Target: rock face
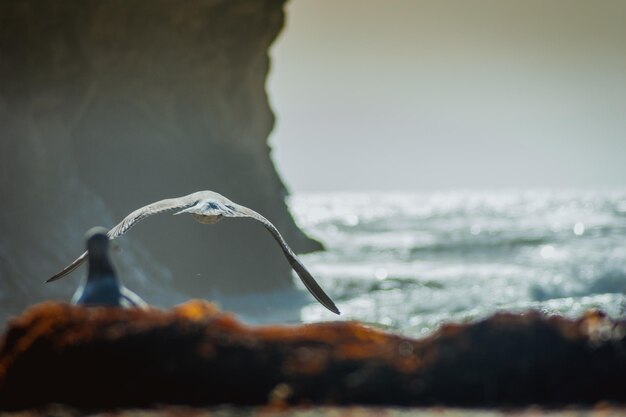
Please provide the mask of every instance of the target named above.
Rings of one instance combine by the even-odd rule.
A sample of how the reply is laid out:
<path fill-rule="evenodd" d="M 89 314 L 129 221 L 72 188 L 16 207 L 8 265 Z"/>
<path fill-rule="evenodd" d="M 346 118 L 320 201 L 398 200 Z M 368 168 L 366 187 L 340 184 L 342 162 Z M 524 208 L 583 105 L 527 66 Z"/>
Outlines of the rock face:
<path fill-rule="evenodd" d="M 43 280 L 83 252 L 83 232 L 95 225 L 111 227 L 132 210 L 153 201 L 209 188 L 264 214 L 279 227 L 295 250 L 306 251 L 319 248 L 296 228 L 284 204 L 285 190 L 273 167 L 266 139 L 274 122 L 264 87 L 269 65 L 267 50 L 283 25 L 283 0 L 197 0 L 181 2 L 171 0 L 86 2 L 77 0 L 46 2 L 20 0 L 0 3 L 0 193 L 3 207 L 0 211 L 0 302 L 9 312 L 40 299 L 69 296 L 76 279 L 44 287 Z M 224 222 L 214 226 L 202 226 L 187 218 L 164 217 L 147 220 L 120 243 L 124 252 L 115 258 L 126 282 L 153 302 L 170 290 L 203 297 L 215 290 L 223 292 L 259 291 L 291 286 L 290 271 L 278 248 L 258 225 L 244 221 Z"/>
<path fill-rule="evenodd" d="M 626 388 L 622 382 L 626 364 L 626 323 L 612 321 L 598 313 L 591 313 L 578 320 L 546 317 L 533 312 L 522 315 L 499 314 L 476 324 L 446 326 L 428 339 L 414 340 L 370 329 L 355 323 L 326 323 L 288 327 L 251 327 L 201 301 L 192 301 L 169 311 L 86 308 L 50 302 L 36 306 L 12 321 L 0 344 L 0 409 L 21 409 L 55 403 L 84 408 L 143 407 L 158 404 L 208 405 L 226 403 L 242 405 L 342 404 L 491 406 L 495 405 L 566 404 L 588 404 L 604 400 L 626 402 Z"/>

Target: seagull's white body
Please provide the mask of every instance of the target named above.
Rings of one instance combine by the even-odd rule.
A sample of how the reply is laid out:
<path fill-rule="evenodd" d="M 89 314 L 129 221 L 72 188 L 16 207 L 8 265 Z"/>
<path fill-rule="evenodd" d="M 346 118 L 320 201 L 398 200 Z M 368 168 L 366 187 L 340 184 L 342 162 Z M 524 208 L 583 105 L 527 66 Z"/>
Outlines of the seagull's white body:
<path fill-rule="evenodd" d="M 319 302 L 334 313 L 339 314 L 339 311 L 332 300 L 326 294 L 287 244 L 275 226 L 264 217 L 253 210 L 235 203 L 215 192 L 209 191 L 200 191 L 181 197 L 161 200 L 138 209 L 134 211 L 108 232 L 109 239 L 115 239 L 123 234 L 140 221 L 152 215 L 167 212 L 178 211 L 174 214 L 190 213 L 198 222 L 205 224 L 213 224 L 225 217 L 248 217 L 260 222 L 272 235 L 281 247 L 283 253 L 306 287 Z M 87 256 L 87 251 L 73 262 L 46 281 L 50 282 L 59 279 L 70 273 L 84 262 Z"/>
<path fill-rule="evenodd" d="M 93 228 L 88 232 L 87 241 L 87 258 L 89 266 L 88 273 L 86 278 L 76 291 L 71 301 L 73 304 L 89 306 L 134 307 L 144 308 L 148 306 L 139 296 L 131 291 L 122 284 L 116 275 L 109 258 L 109 240 L 107 234 L 107 230 L 103 228 Z"/>

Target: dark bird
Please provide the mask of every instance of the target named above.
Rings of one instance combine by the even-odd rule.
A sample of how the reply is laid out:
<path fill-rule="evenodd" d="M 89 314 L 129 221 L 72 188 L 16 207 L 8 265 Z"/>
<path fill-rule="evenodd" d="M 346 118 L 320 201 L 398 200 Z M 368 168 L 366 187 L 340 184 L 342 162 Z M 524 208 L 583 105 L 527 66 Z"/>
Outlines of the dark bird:
<path fill-rule="evenodd" d="M 86 280 L 77 289 L 72 299 L 72 304 L 93 306 L 139 307 L 144 308 L 148 305 L 139 296 L 128 289 L 122 284 L 116 275 L 109 257 L 109 251 L 110 241 L 105 228 L 96 227 L 89 230 L 86 235 L 87 243 L 87 250 L 86 255 L 88 263 L 88 272 Z"/>
<path fill-rule="evenodd" d="M 161 200 L 145 206 L 134 211 L 108 232 L 108 238 L 112 240 L 122 235 L 141 220 L 153 215 L 166 212 L 178 211 L 174 214 L 190 213 L 198 222 L 205 224 L 213 224 L 225 217 L 244 217 L 251 218 L 261 223 L 271 234 L 280 246 L 285 256 L 302 281 L 305 286 L 320 303 L 333 313 L 340 314 L 339 310 L 331 299 L 322 289 L 307 269 L 296 256 L 274 225 L 264 217 L 256 212 L 246 207 L 236 204 L 218 193 L 210 191 L 200 191 L 181 197 Z M 85 252 L 68 266 L 47 280 L 49 282 L 59 279 L 70 273 L 85 261 L 88 252 Z"/>

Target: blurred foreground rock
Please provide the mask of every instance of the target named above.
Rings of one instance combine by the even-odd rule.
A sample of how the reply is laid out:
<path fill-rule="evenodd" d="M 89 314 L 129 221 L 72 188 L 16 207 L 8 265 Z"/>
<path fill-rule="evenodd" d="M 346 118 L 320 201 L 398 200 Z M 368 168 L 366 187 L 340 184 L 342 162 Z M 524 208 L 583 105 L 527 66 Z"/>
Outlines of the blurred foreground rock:
<path fill-rule="evenodd" d="M 576 321 L 533 313 L 522 315 L 500 314 L 478 323 L 467 325 L 447 325 L 431 337 L 413 340 L 367 328 L 355 323 L 326 323 L 296 326 L 251 327 L 201 301 L 193 301 L 168 311 L 154 310 L 89 309 L 51 302 L 35 306 L 10 323 L 0 349 L 0 409 L 21 409 L 53 403 L 59 403 L 81 408 L 142 407 L 158 404 L 208 405 L 228 403 L 242 405 L 364 404 L 369 405 L 448 405 L 461 406 L 590 404 L 602 401 L 626 402 L 626 387 L 623 383 L 626 368 L 625 323 L 615 323 L 599 313 L 591 313 Z"/>

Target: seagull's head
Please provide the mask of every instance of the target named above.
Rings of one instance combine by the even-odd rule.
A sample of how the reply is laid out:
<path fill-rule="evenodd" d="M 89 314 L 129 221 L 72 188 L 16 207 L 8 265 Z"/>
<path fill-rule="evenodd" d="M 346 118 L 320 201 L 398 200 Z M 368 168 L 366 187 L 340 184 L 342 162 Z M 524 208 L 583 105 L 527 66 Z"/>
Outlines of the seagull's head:
<path fill-rule="evenodd" d="M 97 256 L 101 257 L 107 255 L 109 248 L 109 238 L 107 234 L 107 229 L 100 227 L 95 227 L 86 232 L 86 245 L 89 256 Z"/>

